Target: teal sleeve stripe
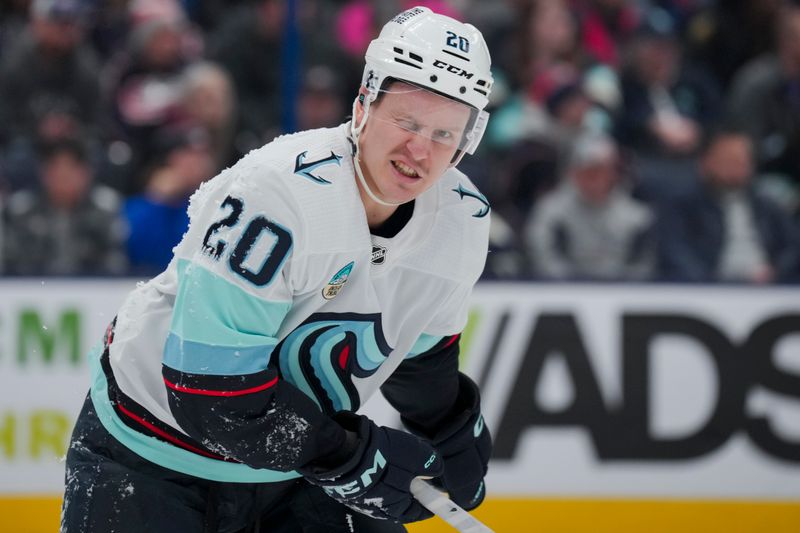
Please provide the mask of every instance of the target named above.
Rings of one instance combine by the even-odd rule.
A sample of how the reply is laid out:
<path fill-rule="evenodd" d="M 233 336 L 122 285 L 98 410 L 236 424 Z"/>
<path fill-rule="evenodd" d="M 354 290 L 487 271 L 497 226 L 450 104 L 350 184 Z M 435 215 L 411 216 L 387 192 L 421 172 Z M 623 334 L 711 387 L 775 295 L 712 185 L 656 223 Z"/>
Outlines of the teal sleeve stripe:
<path fill-rule="evenodd" d="M 257 373 L 266 369 L 268 364 L 271 353 L 277 342 L 274 338 L 269 344 L 248 347 L 211 345 L 185 340 L 170 332 L 165 345 L 163 362 L 168 366 L 176 370 L 187 373 L 209 375 L 241 375 Z"/>
<path fill-rule="evenodd" d="M 405 359 L 410 359 L 428 351 L 445 337 L 441 336 L 437 336 L 425 334 L 423 332 L 413 346 L 410 352 L 406 355 Z"/>
<path fill-rule="evenodd" d="M 229 463 L 204 457 L 182 449 L 152 437 L 137 432 L 120 420 L 110 403 L 107 390 L 107 382 L 100 364 L 100 355 L 103 347 L 99 345 L 89 354 L 89 364 L 93 379 L 91 390 L 92 403 L 101 422 L 107 431 L 116 439 L 132 451 L 150 461 L 163 467 L 200 478 L 223 482 L 243 482 L 248 483 L 277 482 L 302 477 L 296 471 L 282 472 L 265 469 L 256 469 L 243 464 Z"/>
<path fill-rule="evenodd" d="M 184 340 L 209 345 L 249 347 L 261 347 L 271 342 L 291 306 L 290 301 L 267 301 L 252 295 L 222 277 L 186 260 L 179 260 L 178 267 L 179 284 L 170 331 Z"/>

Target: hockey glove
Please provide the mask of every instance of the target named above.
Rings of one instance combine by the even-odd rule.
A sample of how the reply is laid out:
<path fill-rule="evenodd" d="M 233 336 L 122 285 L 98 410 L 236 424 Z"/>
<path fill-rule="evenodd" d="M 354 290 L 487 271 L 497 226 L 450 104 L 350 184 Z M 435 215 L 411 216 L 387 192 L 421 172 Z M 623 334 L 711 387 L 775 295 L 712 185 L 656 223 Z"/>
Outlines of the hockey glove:
<path fill-rule="evenodd" d="M 482 503 L 485 496 L 484 478 L 487 471 L 492 447 L 492 441 L 489 430 L 485 426 L 480 410 L 480 396 L 477 386 L 466 376 L 460 373 L 459 406 L 464 408 L 453 417 L 451 417 L 429 438 L 444 461 L 444 475 L 433 482 L 447 492 L 454 502 L 467 510 L 473 509 Z M 427 435 L 419 427 L 404 419 L 404 423 L 409 430 L 418 435 Z"/>
<path fill-rule="evenodd" d="M 428 518 L 433 515 L 419 504 L 410 493 L 410 481 L 417 476 L 434 477 L 443 474 L 443 465 L 438 453 L 426 442 L 406 432 L 378 426 L 366 417 L 343 412 L 334 417 L 345 429 L 357 433 L 359 443 L 353 456 L 339 467 L 322 472 L 312 468 L 299 469 L 310 483 L 320 486 L 328 495 L 352 509 L 375 518 L 392 520 L 403 523 L 418 521 Z"/>

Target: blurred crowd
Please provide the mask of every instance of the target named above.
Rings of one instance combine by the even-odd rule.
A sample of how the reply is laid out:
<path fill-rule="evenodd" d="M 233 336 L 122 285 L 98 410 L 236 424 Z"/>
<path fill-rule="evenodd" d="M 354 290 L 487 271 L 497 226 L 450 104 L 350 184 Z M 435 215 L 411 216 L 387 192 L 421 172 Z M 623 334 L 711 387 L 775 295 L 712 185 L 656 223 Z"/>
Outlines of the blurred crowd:
<path fill-rule="evenodd" d="M 366 47 L 384 21 L 406 7 L 421 5 L 472 23 L 482 30 L 492 52 L 494 81 L 489 128 L 477 153 L 460 165 L 492 203 L 492 232 L 485 278 L 587 281 L 663 281 L 765 284 L 800 282 L 800 0 L 385 0 L 7 0 L 0 7 L 0 272 L 4 276 L 154 275 L 164 268 L 188 224 L 186 211 L 192 191 L 244 154 L 286 132 L 337 125 L 346 119 L 359 84 Z"/>

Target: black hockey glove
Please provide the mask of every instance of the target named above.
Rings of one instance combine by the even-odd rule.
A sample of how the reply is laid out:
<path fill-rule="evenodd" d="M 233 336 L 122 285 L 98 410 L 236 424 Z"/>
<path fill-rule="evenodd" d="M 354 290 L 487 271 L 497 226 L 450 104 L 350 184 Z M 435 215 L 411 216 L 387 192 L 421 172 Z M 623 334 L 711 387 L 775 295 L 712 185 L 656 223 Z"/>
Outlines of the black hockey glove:
<path fill-rule="evenodd" d="M 335 415 L 335 420 L 346 429 L 357 434 L 359 442 L 354 455 L 341 466 L 322 472 L 312 467 L 298 469 L 308 481 L 323 488 L 328 495 L 355 510 L 371 517 L 405 523 L 428 519 L 432 514 L 419 504 L 410 493 L 410 481 L 417 476 L 433 477 L 441 475 L 443 471 L 442 459 L 430 444 L 406 432 L 378 426 L 366 417 L 345 412 Z"/>
<path fill-rule="evenodd" d="M 444 474 L 433 482 L 446 491 L 454 502 L 467 510 L 473 509 L 482 503 L 485 496 L 484 478 L 487 471 L 492 447 L 492 441 L 489 430 L 485 426 L 480 410 L 480 396 L 477 386 L 467 376 L 459 374 L 460 384 L 458 405 L 463 408 L 456 416 L 448 418 L 429 438 L 444 460 Z M 418 435 L 427 435 L 418 426 L 404 419 L 404 423 L 409 430 Z"/>

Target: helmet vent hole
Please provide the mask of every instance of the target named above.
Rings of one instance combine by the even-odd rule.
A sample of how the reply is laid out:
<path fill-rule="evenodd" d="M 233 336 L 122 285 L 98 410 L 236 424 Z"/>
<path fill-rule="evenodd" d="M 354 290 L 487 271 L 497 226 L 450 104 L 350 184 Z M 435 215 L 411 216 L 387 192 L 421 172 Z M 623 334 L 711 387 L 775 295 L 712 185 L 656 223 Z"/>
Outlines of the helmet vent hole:
<path fill-rule="evenodd" d="M 397 64 L 398 63 L 412 67 L 417 69 L 422 70 L 422 66 L 419 65 L 406 60 L 401 58 L 395 57 L 394 60 Z"/>
<path fill-rule="evenodd" d="M 400 55 L 402 55 L 404 54 L 404 50 L 400 48 L 394 46 L 393 51 L 396 53 Z"/>
<path fill-rule="evenodd" d="M 409 52 L 409 57 L 413 60 L 420 62 L 423 62 L 423 58 L 420 56 L 412 52 Z"/>
<path fill-rule="evenodd" d="M 459 88 L 459 92 L 462 94 L 466 93 L 467 88 L 463 86 Z"/>
<path fill-rule="evenodd" d="M 430 81 L 434 83 L 438 81 L 438 77 L 435 75 L 431 75 L 430 77 Z"/>

